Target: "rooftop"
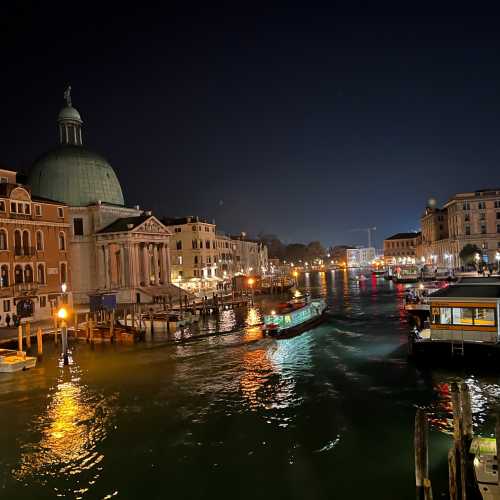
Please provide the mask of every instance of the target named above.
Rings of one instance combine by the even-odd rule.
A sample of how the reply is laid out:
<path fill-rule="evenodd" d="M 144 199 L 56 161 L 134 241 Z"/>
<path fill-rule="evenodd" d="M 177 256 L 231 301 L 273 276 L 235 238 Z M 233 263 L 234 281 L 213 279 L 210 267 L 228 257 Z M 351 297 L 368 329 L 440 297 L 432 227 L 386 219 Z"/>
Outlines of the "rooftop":
<path fill-rule="evenodd" d="M 409 232 L 405 233 L 398 233 L 390 237 L 384 239 L 387 240 L 391 240 L 408 239 L 412 239 L 417 237 L 422 233 L 418 232 Z"/>
<path fill-rule="evenodd" d="M 131 231 L 140 225 L 144 222 L 152 217 L 151 215 L 143 215 L 139 216 L 120 218 L 115 221 L 107 226 L 98 231 L 98 233 L 107 233 L 126 232 Z"/>
<path fill-rule="evenodd" d="M 496 283 L 474 284 L 459 284 L 450 286 L 437 291 L 431 295 L 431 299 L 438 298 L 471 298 L 473 299 L 500 298 L 500 283 L 497 279 Z"/>
<path fill-rule="evenodd" d="M 177 218 L 168 217 L 164 217 L 160 219 L 162 223 L 168 226 L 177 225 L 182 225 L 194 223 L 201 223 L 206 224 L 215 225 L 214 221 L 210 222 L 210 221 L 204 218 L 197 216 L 187 216 L 183 217 Z"/>

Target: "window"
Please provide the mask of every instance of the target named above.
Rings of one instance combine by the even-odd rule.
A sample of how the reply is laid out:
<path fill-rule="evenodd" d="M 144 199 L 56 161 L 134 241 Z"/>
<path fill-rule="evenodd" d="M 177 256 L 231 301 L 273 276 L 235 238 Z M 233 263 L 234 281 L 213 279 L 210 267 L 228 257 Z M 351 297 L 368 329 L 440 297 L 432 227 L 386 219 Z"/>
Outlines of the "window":
<path fill-rule="evenodd" d="M 198 257 L 196 254 L 194 257 L 194 264 L 197 265 L 198 263 Z"/>
<path fill-rule="evenodd" d="M 480 227 L 480 230 L 481 234 L 486 234 L 486 225 L 482 223 Z"/>
<path fill-rule="evenodd" d="M 5 212 L 6 208 L 5 206 L 5 202 L 3 200 L 1 201 L 0 202 L 0 211 Z"/>
<path fill-rule="evenodd" d="M 177 232 L 181 232 L 181 227 L 176 227 L 174 230 L 174 232 L 179 233 Z"/>
<path fill-rule="evenodd" d="M 36 250 L 39 251 L 43 251 L 44 247 L 43 242 L 43 235 L 42 231 L 38 230 L 36 233 Z"/>
<path fill-rule="evenodd" d="M 474 325 L 487 326 L 495 326 L 495 308 L 478 308 L 474 311 L 476 312 L 474 319 Z"/>
<path fill-rule="evenodd" d="M 500 233 L 500 224 L 498 224 L 496 225 L 497 233 Z"/>
<path fill-rule="evenodd" d="M 8 287 L 9 285 L 9 270 L 8 266 L 4 264 L 4 265 L 1 266 L 0 271 L 0 286 L 3 287 Z"/>
<path fill-rule="evenodd" d="M 16 284 L 20 284 L 23 283 L 23 271 L 20 265 L 16 265 L 14 272 L 14 280 Z"/>
<path fill-rule="evenodd" d="M 75 236 L 83 236 L 84 234 L 83 223 L 83 219 L 81 218 L 74 218 L 73 221 L 73 231 Z"/>
<path fill-rule="evenodd" d="M 453 308 L 453 324 L 458 325 L 464 324 L 467 325 L 473 325 L 473 317 L 474 309 L 470 308 Z"/>
<path fill-rule="evenodd" d="M 3 300 L 3 312 L 10 312 L 10 300 Z"/>
<path fill-rule="evenodd" d="M 452 315 L 451 313 L 452 309 L 448 307 L 442 307 L 444 308 L 440 308 L 439 323 L 442 324 L 452 324 Z"/>
<path fill-rule="evenodd" d="M 64 218 L 64 209 L 62 207 L 58 207 L 58 215 L 60 218 Z"/>
<path fill-rule="evenodd" d="M 480 214 L 480 220 L 484 220 L 486 219 L 485 214 L 486 213 L 482 212 Z"/>
<path fill-rule="evenodd" d="M 25 214 L 29 214 L 31 213 L 31 209 L 30 204 L 24 204 L 24 212 Z"/>
<path fill-rule="evenodd" d="M 485 209 L 485 202 L 478 202 L 478 209 Z"/>
<path fill-rule="evenodd" d="M 65 235 L 62 231 L 60 234 L 59 232 L 59 249 L 62 251 L 66 250 L 66 246 Z"/>
<path fill-rule="evenodd" d="M 465 233 L 466 235 L 470 235 L 471 234 L 470 225 L 466 225 L 465 228 Z"/>
<path fill-rule="evenodd" d="M 0 250 L 7 250 L 7 232 L 4 230 L 0 230 Z"/>
<path fill-rule="evenodd" d="M 210 249 L 210 242 L 211 241 L 207 240 L 205 242 L 205 247 L 206 249 Z"/>
<path fill-rule="evenodd" d="M 18 212 L 17 211 L 17 204 L 13 202 L 11 202 L 10 207 L 10 211 L 14 213 Z"/>
<path fill-rule="evenodd" d="M 197 249 L 198 248 L 197 241 L 198 240 L 192 240 L 192 247 L 193 249 Z"/>
<path fill-rule="evenodd" d="M 14 241 L 15 255 L 21 255 L 22 249 L 22 242 L 21 233 L 19 230 L 15 230 L 14 235 Z"/>
<path fill-rule="evenodd" d="M 37 267 L 37 282 L 40 284 L 44 284 L 46 283 L 45 278 L 45 268 L 44 264 L 40 263 L 39 263 Z"/>
<path fill-rule="evenodd" d="M 496 208 L 500 208 L 500 201 L 495 201 L 494 203 L 494 207 Z"/>
<path fill-rule="evenodd" d="M 8 178 L 2 176 L 1 178 L 0 176 L 0 183 L 8 183 Z"/>
<path fill-rule="evenodd" d="M 176 249 L 178 250 L 182 250 L 182 241 L 178 240 L 177 242 L 176 240 Z"/>
<path fill-rule="evenodd" d="M 30 253 L 30 235 L 29 231 L 25 230 L 22 234 L 22 243 L 23 255 L 29 255 Z"/>
<path fill-rule="evenodd" d="M 462 207 L 463 211 L 470 210 L 470 207 L 469 202 L 465 201 L 467 202 L 463 202 Z"/>
<path fill-rule="evenodd" d="M 24 271 L 24 279 L 25 283 L 32 283 L 33 281 L 33 270 L 31 266 L 29 264 L 25 266 Z"/>
<path fill-rule="evenodd" d="M 41 216 L 42 214 L 42 209 L 41 205 L 34 205 L 35 212 L 35 216 Z"/>
<path fill-rule="evenodd" d="M 60 265 L 60 283 L 66 283 L 67 281 L 67 265 L 65 262 L 61 262 Z"/>
<path fill-rule="evenodd" d="M 178 265 L 182 265 L 183 261 L 183 260 L 182 256 L 177 256 L 176 259 L 176 264 Z"/>
<path fill-rule="evenodd" d="M 41 308 L 45 308 L 47 305 L 47 296 L 43 295 L 41 296 L 39 296 L 39 303 Z"/>

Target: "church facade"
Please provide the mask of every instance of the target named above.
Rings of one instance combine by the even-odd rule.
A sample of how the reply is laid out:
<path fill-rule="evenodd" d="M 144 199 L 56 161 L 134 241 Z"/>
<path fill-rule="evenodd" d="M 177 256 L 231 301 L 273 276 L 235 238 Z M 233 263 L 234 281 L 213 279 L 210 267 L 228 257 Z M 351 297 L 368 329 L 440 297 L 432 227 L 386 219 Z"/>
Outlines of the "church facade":
<path fill-rule="evenodd" d="M 150 212 L 125 206 L 121 186 L 111 165 L 100 155 L 89 150 L 83 146 L 82 121 L 80 114 L 72 105 L 69 92 L 66 92 L 66 105 L 58 115 L 60 145 L 38 159 L 30 171 L 28 182 L 35 194 L 64 202 L 68 206 L 70 259 L 73 301 L 77 305 L 87 304 L 91 295 L 113 293 L 120 304 L 150 303 L 163 301 L 169 296 L 177 297 L 178 291 L 170 282 L 170 231 Z"/>

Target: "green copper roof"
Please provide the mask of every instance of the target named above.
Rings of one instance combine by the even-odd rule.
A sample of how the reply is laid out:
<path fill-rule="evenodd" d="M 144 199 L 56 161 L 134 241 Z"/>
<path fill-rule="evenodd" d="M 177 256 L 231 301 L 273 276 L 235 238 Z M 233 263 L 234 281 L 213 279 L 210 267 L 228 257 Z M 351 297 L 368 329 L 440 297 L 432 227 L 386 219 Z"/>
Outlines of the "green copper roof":
<path fill-rule="evenodd" d="M 67 106 L 63 108 L 62 108 L 58 116 L 58 121 L 63 121 L 67 120 L 72 121 L 76 121 L 82 123 L 81 117 L 77 109 L 71 106 Z"/>
<path fill-rule="evenodd" d="M 63 202 L 71 206 L 86 206 L 98 201 L 120 205 L 124 205 L 124 199 L 120 184 L 113 169 L 103 157 L 86 149 L 82 146 L 62 145 L 39 158 L 33 166 L 29 174 L 28 183 L 31 187 L 34 195 L 43 197 Z"/>

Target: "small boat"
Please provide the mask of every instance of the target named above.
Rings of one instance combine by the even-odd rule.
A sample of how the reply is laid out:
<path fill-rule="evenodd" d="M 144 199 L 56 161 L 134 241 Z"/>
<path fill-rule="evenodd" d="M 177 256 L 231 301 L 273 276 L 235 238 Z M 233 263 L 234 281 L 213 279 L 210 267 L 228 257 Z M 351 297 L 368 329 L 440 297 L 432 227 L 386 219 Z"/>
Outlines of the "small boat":
<path fill-rule="evenodd" d="M 0 349 L 0 372 L 9 373 L 30 369 L 35 367 L 37 359 L 34 357 L 26 356 L 26 352 L 22 351 L 18 351 L 6 349 Z"/>
<path fill-rule="evenodd" d="M 294 336 L 322 322 L 325 316 L 326 304 L 323 299 L 311 299 L 307 297 L 303 298 L 298 298 L 278 306 L 277 310 L 273 311 L 268 315 L 264 315 L 264 333 L 268 335 L 283 338 Z"/>

